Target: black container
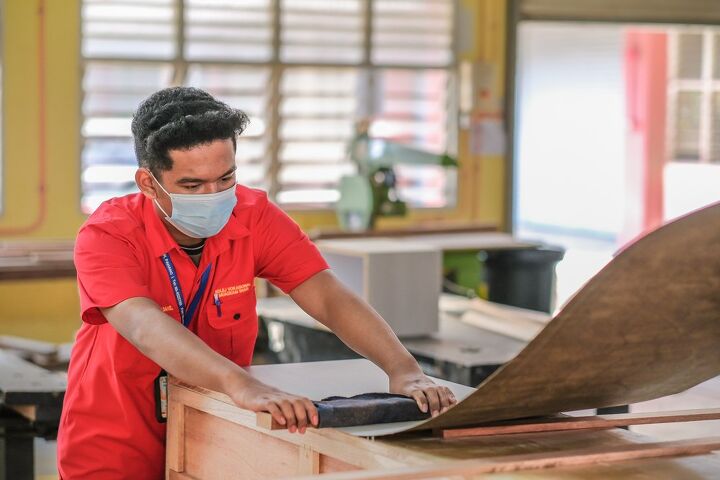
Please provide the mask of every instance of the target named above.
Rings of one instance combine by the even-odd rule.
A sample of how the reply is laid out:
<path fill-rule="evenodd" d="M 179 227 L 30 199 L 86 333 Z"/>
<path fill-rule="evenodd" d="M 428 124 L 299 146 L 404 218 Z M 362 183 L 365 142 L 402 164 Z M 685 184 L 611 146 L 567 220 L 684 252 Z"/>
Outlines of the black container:
<path fill-rule="evenodd" d="M 550 313 L 554 310 L 556 277 L 555 270 L 557 263 L 563 259 L 565 251 L 559 247 L 548 246 L 535 249 L 504 250 L 483 252 L 484 266 L 483 270 L 488 288 L 488 301 Z"/>

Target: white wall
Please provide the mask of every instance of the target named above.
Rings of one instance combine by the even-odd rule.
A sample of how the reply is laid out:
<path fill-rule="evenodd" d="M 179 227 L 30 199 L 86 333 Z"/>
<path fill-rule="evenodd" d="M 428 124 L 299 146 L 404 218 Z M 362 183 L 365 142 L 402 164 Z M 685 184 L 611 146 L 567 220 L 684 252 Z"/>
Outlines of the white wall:
<path fill-rule="evenodd" d="M 582 231 L 592 237 L 613 238 L 619 233 L 623 223 L 625 142 L 626 136 L 623 60 L 623 31 L 622 26 L 526 22 L 520 25 L 518 33 L 518 55 L 515 187 L 515 225 L 520 231 L 540 225 L 544 231 L 560 230 Z"/>

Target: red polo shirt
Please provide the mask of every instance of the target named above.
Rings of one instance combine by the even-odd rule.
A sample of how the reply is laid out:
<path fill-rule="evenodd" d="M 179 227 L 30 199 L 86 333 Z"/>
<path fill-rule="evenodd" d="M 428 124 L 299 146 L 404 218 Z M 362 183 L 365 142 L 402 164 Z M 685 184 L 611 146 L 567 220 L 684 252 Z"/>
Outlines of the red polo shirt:
<path fill-rule="evenodd" d="M 161 368 L 117 333 L 98 309 L 113 306 L 131 297 L 146 297 L 155 301 L 166 314 L 180 322 L 177 304 L 161 255 L 168 252 L 176 270 L 187 306 L 197 290 L 200 276 L 208 264 L 212 264 L 210 279 L 190 329 L 213 349 L 242 366 L 250 365 L 258 328 L 254 277 L 265 278 L 287 293 L 313 275 L 328 268 L 318 251 L 296 224 L 261 192 L 237 186 L 237 205 L 223 230 L 207 240 L 198 268 L 177 245 L 154 210 L 153 202 L 139 193 L 106 201 L 90 216 L 78 233 L 75 255 L 83 323 L 77 335 L 72 354 L 58 440 L 58 469 L 63 479 L 164 479 L 165 443 L 165 425 L 155 419 L 154 382 Z M 216 292 L 223 302 L 220 313 L 213 302 Z"/>

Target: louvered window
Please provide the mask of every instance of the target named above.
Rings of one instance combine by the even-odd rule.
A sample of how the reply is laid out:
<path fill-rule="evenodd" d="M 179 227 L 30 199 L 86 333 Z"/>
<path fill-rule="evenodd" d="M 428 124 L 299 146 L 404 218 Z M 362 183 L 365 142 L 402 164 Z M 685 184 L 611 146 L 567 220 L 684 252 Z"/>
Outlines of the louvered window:
<path fill-rule="evenodd" d="M 710 163 L 720 163 L 720 30 L 695 28 L 675 31 L 671 34 L 670 49 L 670 78 L 669 82 L 670 104 L 670 124 L 671 160 L 677 161 Z"/>
<path fill-rule="evenodd" d="M 453 41 L 454 0 L 83 0 L 83 174 L 83 211 L 92 211 L 103 199 L 137 190 L 132 179 L 136 165 L 129 128 L 131 116 L 140 101 L 155 90 L 178 83 L 200 87 L 250 115 L 250 125 L 237 144 L 238 180 L 245 185 L 266 189 L 277 203 L 290 208 L 329 208 L 339 198 L 338 183 L 341 177 L 356 171 L 346 152 L 358 119 L 371 118 L 371 134 L 441 154 L 446 152 L 454 115 L 448 113 L 454 104 L 452 74 L 454 66 Z M 456 179 L 452 171 L 432 166 L 397 166 L 399 195 L 415 207 L 446 207 L 455 204 Z"/>

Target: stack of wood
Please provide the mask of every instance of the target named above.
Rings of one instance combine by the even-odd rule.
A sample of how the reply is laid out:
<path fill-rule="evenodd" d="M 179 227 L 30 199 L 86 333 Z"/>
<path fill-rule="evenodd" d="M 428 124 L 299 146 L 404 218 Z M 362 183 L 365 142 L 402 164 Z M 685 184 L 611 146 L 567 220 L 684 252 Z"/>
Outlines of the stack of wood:
<path fill-rule="evenodd" d="M 32 339 L 14 336 L 0 336 L 0 349 L 47 369 L 52 370 L 66 370 L 70 359 L 70 355 L 73 343 L 58 344 Z"/>

